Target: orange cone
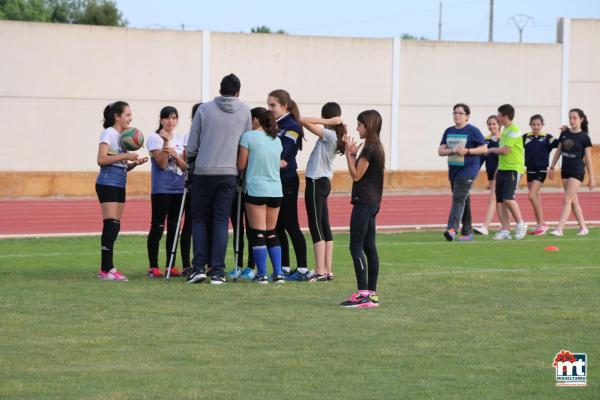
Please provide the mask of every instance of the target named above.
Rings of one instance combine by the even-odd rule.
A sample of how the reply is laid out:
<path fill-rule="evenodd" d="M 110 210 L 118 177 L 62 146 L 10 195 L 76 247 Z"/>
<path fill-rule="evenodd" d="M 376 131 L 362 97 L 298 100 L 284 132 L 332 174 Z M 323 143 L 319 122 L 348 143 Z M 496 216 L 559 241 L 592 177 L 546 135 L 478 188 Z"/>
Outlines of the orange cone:
<path fill-rule="evenodd" d="M 561 250 L 558 247 L 554 246 L 548 246 L 544 248 L 544 251 L 551 252 L 557 252 Z"/>

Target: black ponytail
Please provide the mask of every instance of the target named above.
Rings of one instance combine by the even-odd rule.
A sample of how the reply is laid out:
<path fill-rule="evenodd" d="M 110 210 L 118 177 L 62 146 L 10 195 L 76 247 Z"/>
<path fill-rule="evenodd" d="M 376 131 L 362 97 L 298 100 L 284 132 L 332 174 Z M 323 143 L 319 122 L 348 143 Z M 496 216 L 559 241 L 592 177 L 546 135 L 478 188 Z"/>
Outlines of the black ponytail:
<path fill-rule="evenodd" d="M 109 104 L 104 108 L 103 115 L 104 119 L 103 122 L 103 126 L 105 129 L 114 126 L 115 122 L 115 115 L 121 115 L 129 104 L 123 101 L 118 101 Z"/>
<path fill-rule="evenodd" d="M 341 108 L 338 103 L 334 102 L 329 102 L 322 106 L 321 114 L 322 118 L 327 119 L 341 116 Z M 345 146 L 343 142 L 343 137 L 347 134 L 347 130 L 345 124 L 339 124 L 333 127 L 336 134 L 337 140 L 336 148 L 336 152 L 343 155 L 345 150 Z"/>
<path fill-rule="evenodd" d="M 267 110 L 263 107 L 256 107 L 251 110 L 251 114 L 252 118 L 256 118 L 263 129 L 267 135 L 271 136 L 272 138 L 276 138 L 278 130 L 275 118 L 273 112 Z"/>

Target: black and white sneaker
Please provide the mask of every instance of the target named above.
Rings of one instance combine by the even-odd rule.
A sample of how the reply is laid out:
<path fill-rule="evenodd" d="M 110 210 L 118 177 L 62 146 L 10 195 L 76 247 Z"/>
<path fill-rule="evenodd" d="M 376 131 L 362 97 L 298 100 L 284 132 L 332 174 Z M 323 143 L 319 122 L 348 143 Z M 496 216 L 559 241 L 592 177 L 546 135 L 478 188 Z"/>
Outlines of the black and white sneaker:
<path fill-rule="evenodd" d="M 219 285 L 227 283 L 225 276 L 221 276 L 215 275 L 214 277 L 213 275 L 210 281 L 210 284 L 215 285 Z"/>
<path fill-rule="evenodd" d="M 207 277 L 205 273 L 201 271 L 199 272 L 194 270 L 188 277 L 186 282 L 190 284 L 200 283 L 201 282 L 205 281 Z"/>
<path fill-rule="evenodd" d="M 328 277 L 328 275 L 326 274 L 320 274 L 316 272 L 312 274 L 309 280 L 309 282 L 326 282 Z"/>
<path fill-rule="evenodd" d="M 270 284 L 269 283 L 269 277 L 266 275 L 262 275 L 260 276 L 256 276 L 254 280 L 259 284 L 264 285 Z"/>
<path fill-rule="evenodd" d="M 272 278 L 273 283 L 280 284 L 281 284 L 285 283 L 285 279 L 286 280 L 284 275 L 273 275 Z"/>

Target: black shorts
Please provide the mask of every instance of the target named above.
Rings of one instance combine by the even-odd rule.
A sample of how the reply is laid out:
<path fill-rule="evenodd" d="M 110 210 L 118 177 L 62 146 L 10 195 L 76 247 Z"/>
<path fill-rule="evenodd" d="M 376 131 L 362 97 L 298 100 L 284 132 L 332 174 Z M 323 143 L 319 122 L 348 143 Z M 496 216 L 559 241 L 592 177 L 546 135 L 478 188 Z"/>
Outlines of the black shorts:
<path fill-rule="evenodd" d="M 539 181 L 542 183 L 546 182 L 545 181 L 547 176 L 547 172 L 545 171 L 529 171 L 528 169 L 527 174 L 527 182 L 529 183 L 535 181 Z"/>
<path fill-rule="evenodd" d="M 495 187 L 496 201 L 499 203 L 503 202 L 503 200 L 515 200 L 515 193 L 520 179 L 520 175 L 517 171 L 511 170 L 498 170 L 496 177 L 496 189 Z"/>
<path fill-rule="evenodd" d="M 495 179 L 495 175 L 496 171 L 495 170 L 493 171 L 486 171 L 486 173 L 488 181 L 489 182 L 493 181 Z"/>
<path fill-rule="evenodd" d="M 126 199 L 126 192 L 125 188 L 120 187 L 97 184 L 96 183 L 95 187 L 98 198 L 100 203 L 111 202 L 125 203 Z"/>
<path fill-rule="evenodd" d="M 245 194 L 244 201 L 249 204 L 256 205 L 265 205 L 270 208 L 277 208 L 281 207 L 282 198 L 278 197 L 256 197 Z"/>
<path fill-rule="evenodd" d="M 574 178 L 582 182 L 584 181 L 585 173 L 578 173 L 566 171 L 561 170 L 561 179 L 565 179 Z"/>

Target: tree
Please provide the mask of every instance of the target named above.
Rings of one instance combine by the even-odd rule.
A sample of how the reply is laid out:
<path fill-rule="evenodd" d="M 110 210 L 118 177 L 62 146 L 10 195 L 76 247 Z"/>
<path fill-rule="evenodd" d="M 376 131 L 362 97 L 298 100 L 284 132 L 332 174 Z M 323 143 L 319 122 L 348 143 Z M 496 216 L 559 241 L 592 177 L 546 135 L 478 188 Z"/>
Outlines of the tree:
<path fill-rule="evenodd" d="M 111 0 L 84 0 L 81 4 L 77 13 L 74 23 L 81 24 L 115 26 L 125 26 L 129 23 L 123 18 L 122 14 L 118 9 L 115 2 Z"/>
<path fill-rule="evenodd" d="M 114 0 L 0 0 L 0 19 L 47 22 L 115 26 L 127 26 L 128 22 L 123 17 Z"/>
<path fill-rule="evenodd" d="M 287 34 L 287 32 L 282 29 L 277 30 L 276 32 L 272 32 L 270 28 L 268 26 L 262 25 L 264 26 L 260 26 L 251 28 L 251 33 L 270 33 L 283 34 Z"/>
<path fill-rule="evenodd" d="M 0 18 L 3 19 L 23 21 L 27 21 L 50 22 L 50 13 L 49 13 L 44 0 L 0 0 Z"/>
<path fill-rule="evenodd" d="M 418 37 L 407 33 L 403 33 L 401 36 L 401 39 L 418 40 L 430 40 L 427 38 L 422 36 Z"/>

